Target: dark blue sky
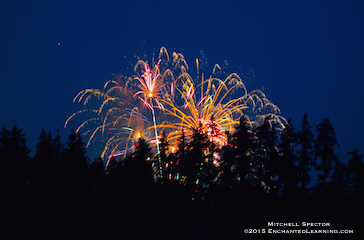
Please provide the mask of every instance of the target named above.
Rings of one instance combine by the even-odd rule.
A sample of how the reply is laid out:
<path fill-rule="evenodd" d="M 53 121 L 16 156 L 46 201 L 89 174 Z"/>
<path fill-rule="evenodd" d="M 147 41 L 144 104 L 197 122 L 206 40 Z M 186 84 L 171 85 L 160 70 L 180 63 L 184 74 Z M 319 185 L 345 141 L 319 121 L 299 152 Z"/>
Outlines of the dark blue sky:
<path fill-rule="evenodd" d="M 269 99 L 280 107 L 284 118 L 292 118 L 294 127 L 299 131 L 304 112 L 308 114 L 308 120 L 313 128 L 327 116 L 335 128 L 340 148 L 335 149 L 344 162 L 349 158 L 345 153 L 356 148 L 363 154 L 364 118 L 362 93 L 364 84 L 364 1 L 358 1 L 202 1 L 175 1 L 171 0 L 139 1 L 119 1 L 113 0 L 91 1 L 66 0 L 54 1 L 34 1 L 4 0 L 0 5 L 0 77 L 1 81 L 0 96 L 1 110 L 0 127 L 11 128 L 14 123 L 26 133 L 27 145 L 34 151 L 42 127 L 53 132 L 60 127 L 64 143 L 71 129 L 81 122 L 73 121 L 68 129 L 63 129 L 63 125 L 68 116 L 80 109 L 80 105 L 72 104 L 73 97 L 81 90 L 88 88 L 102 88 L 103 84 L 112 77 L 110 73 L 123 73 L 130 63 L 135 63 L 134 55 L 142 47 L 150 58 L 162 46 L 184 54 L 190 65 L 203 49 L 211 70 L 214 63 L 222 64 L 226 59 L 229 64 L 229 71 L 247 75 L 252 68 L 257 76 L 247 83 L 248 90 L 263 89 Z"/>

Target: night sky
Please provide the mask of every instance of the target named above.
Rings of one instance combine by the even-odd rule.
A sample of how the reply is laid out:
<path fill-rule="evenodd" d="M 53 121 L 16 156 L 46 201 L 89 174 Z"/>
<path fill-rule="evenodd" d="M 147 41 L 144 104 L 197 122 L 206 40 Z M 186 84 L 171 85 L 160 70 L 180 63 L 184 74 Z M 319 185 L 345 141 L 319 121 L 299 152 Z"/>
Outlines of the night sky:
<path fill-rule="evenodd" d="M 91 1 L 68 0 L 52 1 L 36 1 L 2 0 L 0 6 L 0 77 L 1 81 L 0 96 L 1 109 L 0 126 L 10 129 L 14 123 L 26 134 L 27 146 L 34 152 L 42 128 L 55 132 L 58 127 L 61 131 L 62 142 L 66 141 L 72 127 L 76 128 L 81 121 L 72 121 L 67 129 L 63 129 L 64 121 L 81 107 L 71 102 L 79 91 L 88 88 L 102 88 L 105 82 L 112 78 L 112 73 L 124 74 L 135 60 L 134 55 L 144 51 L 150 59 L 164 45 L 170 53 L 174 51 L 184 54 L 191 68 L 202 50 L 212 71 L 214 63 L 223 64 L 225 60 L 229 63 L 228 73 L 236 72 L 243 76 L 252 76 L 252 68 L 255 76 L 246 82 L 247 90 L 262 89 L 270 100 L 279 106 L 285 119 L 292 118 L 293 127 L 298 131 L 305 112 L 316 136 L 315 126 L 327 116 L 333 124 L 340 147 L 335 150 L 343 162 L 349 158 L 346 152 L 359 148 L 359 154 L 364 154 L 363 138 L 364 134 L 363 120 L 364 56 L 364 1 L 333 1 L 185 1 L 162 0 L 148 1 L 119 1 L 113 0 Z"/>

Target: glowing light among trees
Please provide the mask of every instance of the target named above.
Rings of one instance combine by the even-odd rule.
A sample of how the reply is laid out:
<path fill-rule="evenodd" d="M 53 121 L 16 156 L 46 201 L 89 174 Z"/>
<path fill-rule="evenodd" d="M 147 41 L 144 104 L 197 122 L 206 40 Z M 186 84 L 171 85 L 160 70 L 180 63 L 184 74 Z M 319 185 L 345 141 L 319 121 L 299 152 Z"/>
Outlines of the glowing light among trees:
<path fill-rule="evenodd" d="M 258 90 L 248 92 L 242 79 L 235 73 L 229 74 L 223 81 L 217 77 L 217 73 L 222 71 L 220 66 L 216 64 L 210 77 L 205 79 L 205 73 L 200 73 L 201 60 L 196 59 L 197 75 L 195 79 L 188 73 L 189 67 L 183 55 L 174 52 L 170 58 L 167 49 L 162 46 L 155 64 L 139 60 L 134 67 L 135 76 L 124 77 L 119 76 L 118 81 L 112 80 L 106 82 L 103 89 L 87 89 L 80 91 L 74 99 L 74 102 L 82 103 L 85 108 L 73 114 L 67 119 L 65 126 L 78 115 L 90 113 L 94 115 L 81 123 L 76 131 L 88 136 L 87 147 L 95 148 L 95 143 L 104 145 L 101 157 L 110 156 L 125 156 L 128 152 L 133 151 L 132 147 L 140 137 L 146 138 L 151 144 L 156 146 L 157 154 L 159 161 L 159 175 L 161 176 L 162 165 L 160 161 L 159 137 L 158 132 L 163 130 L 167 135 L 167 142 L 171 146 L 168 151 L 175 152 L 178 147 L 178 141 L 184 133 L 187 142 L 190 141 L 194 130 L 200 131 L 208 136 L 208 140 L 220 148 L 227 144 L 226 132 L 231 132 L 239 123 L 240 116 L 246 115 L 249 124 L 253 127 L 259 126 L 270 115 L 269 122 L 282 129 L 286 121 L 280 114 L 279 108 L 268 100 L 262 91 Z M 97 100 L 101 101 L 98 108 L 87 108 L 91 101 L 94 105 Z"/>

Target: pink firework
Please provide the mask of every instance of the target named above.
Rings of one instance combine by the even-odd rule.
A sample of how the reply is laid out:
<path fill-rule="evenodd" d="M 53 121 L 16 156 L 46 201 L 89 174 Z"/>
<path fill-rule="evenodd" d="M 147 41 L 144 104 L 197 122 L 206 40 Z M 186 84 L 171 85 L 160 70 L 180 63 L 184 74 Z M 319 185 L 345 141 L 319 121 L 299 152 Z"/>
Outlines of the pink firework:
<path fill-rule="evenodd" d="M 137 96 L 148 108 L 152 110 L 152 107 L 151 102 L 153 98 L 159 108 L 162 108 L 160 103 L 158 99 L 158 97 L 160 93 L 160 87 L 158 83 L 158 79 L 160 75 L 159 70 L 159 65 L 161 61 L 161 59 L 160 58 L 153 71 L 145 62 L 144 65 L 144 73 L 140 76 L 142 77 L 135 77 L 134 79 L 139 81 L 141 85 L 141 90 L 135 93 L 133 97 Z M 140 94 L 144 95 L 144 99 L 139 96 Z"/>

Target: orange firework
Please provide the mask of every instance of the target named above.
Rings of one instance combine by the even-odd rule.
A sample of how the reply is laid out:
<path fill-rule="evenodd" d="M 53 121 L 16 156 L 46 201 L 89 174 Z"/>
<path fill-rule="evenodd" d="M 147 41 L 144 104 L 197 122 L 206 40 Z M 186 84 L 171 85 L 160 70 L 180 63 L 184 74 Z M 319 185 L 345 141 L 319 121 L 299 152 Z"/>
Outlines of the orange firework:
<path fill-rule="evenodd" d="M 168 134 L 167 139 L 175 152 L 177 139 L 181 137 L 183 130 L 188 140 L 193 135 L 193 129 L 199 129 L 208 136 L 209 140 L 219 147 L 225 145 L 227 141 L 225 131 L 233 131 L 243 113 L 247 117 L 252 127 L 260 125 L 266 117 L 270 116 L 270 123 L 283 127 L 286 121 L 280 114 L 279 108 L 268 100 L 261 90 L 247 91 L 242 79 L 235 73 L 230 74 L 224 81 L 216 77 L 221 68 L 217 63 L 213 69 L 212 74 L 209 78 L 205 79 L 199 64 L 203 64 L 201 60 L 196 59 L 197 72 L 198 78 L 194 79 L 188 74 L 189 66 L 181 53 L 173 53 L 171 60 L 166 48 L 162 47 L 159 53 L 157 61 L 150 64 L 142 60 L 138 61 L 134 68 L 136 75 L 129 77 L 124 86 L 121 76 L 116 76 L 115 80 L 108 81 L 102 90 L 96 89 L 86 89 L 78 93 L 73 102 L 83 102 L 84 107 L 89 106 L 89 102 L 95 103 L 94 98 L 101 100 L 98 108 L 86 109 L 76 112 L 67 119 L 65 127 L 76 115 L 90 113 L 95 114 L 80 124 L 77 130 L 88 136 L 87 147 L 101 145 L 103 146 L 102 157 L 111 156 L 125 155 L 128 149 L 135 143 L 135 139 L 141 133 L 150 143 L 155 144 L 159 154 L 158 137 L 158 131 L 163 129 Z M 139 106 L 138 101 L 134 101 L 134 97 L 140 100 L 143 105 L 152 111 L 150 112 Z M 149 120 L 152 112 L 153 124 Z M 159 125 L 155 124 L 158 116 Z M 161 114 L 155 114 L 158 109 Z"/>
<path fill-rule="evenodd" d="M 213 142 L 220 147 L 226 144 L 227 140 L 225 135 L 225 131 L 232 131 L 235 125 L 239 123 L 239 119 L 243 114 L 243 110 L 248 107 L 244 104 L 246 95 L 235 99 L 228 100 L 229 94 L 235 89 L 237 85 L 228 88 L 229 83 L 236 80 L 237 75 L 231 75 L 223 81 L 212 77 L 204 82 L 203 77 L 200 86 L 201 97 L 197 102 L 196 97 L 196 91 L 194 85 L 190 80 L 182 83 L 183 88 L 181 90 L 177 88 L 177 90 L 181 95 L 184 101 L 183 106 L 177 106 L 174 102 L 162 100 L 161 101 L 165 106 L 165 112 L 176 119 L 169 124 L 166 123 L 158 126 L 160 128 L 169 129 L 168 140 L 174 142 L 182 136 L 182 131 L 184 131 L 185 137 L 190 138 L 193 133 L 193 129 L 199 129 L 208 136 L 209 140 Z M 206 85 L 206 90 L 204 93 L 204 85 Z M 218 84 L 216 88 L 214 83 Z"/>

